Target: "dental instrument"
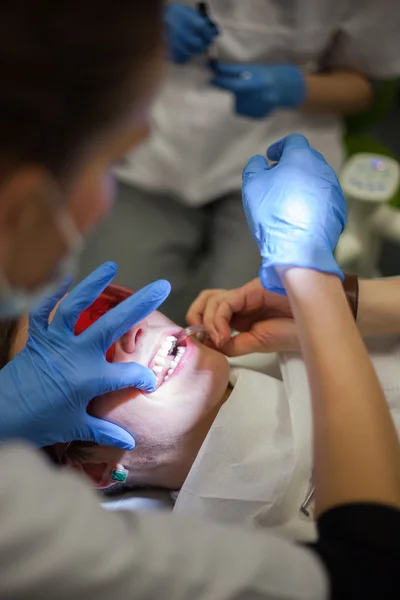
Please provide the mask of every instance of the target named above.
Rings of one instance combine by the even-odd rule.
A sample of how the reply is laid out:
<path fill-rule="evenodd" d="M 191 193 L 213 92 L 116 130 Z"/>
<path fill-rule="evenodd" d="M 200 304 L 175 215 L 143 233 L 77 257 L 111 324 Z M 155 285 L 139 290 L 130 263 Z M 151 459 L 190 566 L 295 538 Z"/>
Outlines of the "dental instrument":
<path fill-rule="evenodd" d="M 314 499 L 315 491 L 315 487 L 316 486 L 312 485 L 308 494 L 304 502 L 301 507 L 301 511 L 306 517 L 310 516 L 310 514 L 308 508 L 313 500 Z"/>
<path fill-rule="evenodd" d="M 189 337 L 199 334 L 203 334 L 203 340 L 206 335 L 207 337 L 207 332 L 205 326 L 201 324 L 196 324 L 198 325 L 193 325 L 188 327 L 184 329 L 178 334 L 177 339 L 176 346 L 178 346 L 179 345 Z"/>
<path fill-rule="evenodd" d="M 215 22 L 211 18 L 208 6 L 206 2 L 200 2 L 197 4 L 197 8 L 201 16 L 208 20 L 217 30 L 218 28 Z M 215 68 L 217 64 L 218 58 L 217 50 L 215 45 L 208 49 L 207 54 L 210 68 Z"/>

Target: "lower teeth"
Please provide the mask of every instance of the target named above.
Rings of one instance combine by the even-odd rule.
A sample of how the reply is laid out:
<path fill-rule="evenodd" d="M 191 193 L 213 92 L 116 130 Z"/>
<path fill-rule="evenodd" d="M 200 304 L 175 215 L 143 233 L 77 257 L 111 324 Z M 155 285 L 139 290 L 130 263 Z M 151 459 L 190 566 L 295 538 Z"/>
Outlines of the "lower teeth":
<path fill-rule="evenodd" d="M 173 373 L 178 365 L 185 351 L 184 347 L 179 347 L 174 351 L 176 351 L 175 355 L 168 354 L 172 359 L 170 363 L 169 368 L 166 372 L 166 375 L 162 378 L 161 374 L 164 370 L 163 365 L 159 364 L 154 364 L 152 369 L 155 374 L 157 378 L 157 384 L 160 385 L 169 379 L 169 378 Z M 167 358 L 165 356 L 165 361 Z M 157 354 L 160 356 L 160 353 Z"/>

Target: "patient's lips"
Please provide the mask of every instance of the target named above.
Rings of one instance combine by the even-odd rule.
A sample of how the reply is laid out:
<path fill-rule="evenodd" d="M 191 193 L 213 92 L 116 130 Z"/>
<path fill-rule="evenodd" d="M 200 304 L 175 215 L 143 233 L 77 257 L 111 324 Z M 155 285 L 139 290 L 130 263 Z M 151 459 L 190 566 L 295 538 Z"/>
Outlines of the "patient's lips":
<path fill-rule="evenodd" d="M 177 346 L 177 337 L 173 335 L 166 335 L 161 342 L 154 357 L 150 362 L 149 367 L 155 374 L 157 378 L 157 387 L 159 387 L 169 379 L 174 373 L 186 351 L 186 341 L 181 345 Z"/>

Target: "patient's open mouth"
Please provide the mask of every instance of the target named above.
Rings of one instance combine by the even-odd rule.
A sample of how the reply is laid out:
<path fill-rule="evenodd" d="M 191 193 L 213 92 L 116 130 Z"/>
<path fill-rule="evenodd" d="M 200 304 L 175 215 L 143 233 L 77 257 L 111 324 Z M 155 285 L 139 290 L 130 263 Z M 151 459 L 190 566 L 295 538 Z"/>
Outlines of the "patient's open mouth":
<path fill-rule="evenodd" d="M 169 379 L 169 378 L 174 372 L 181 360 L 186 350 L 186 341 L 181 345 L 177 345 L 177 338 L 172 335 L 168 335 L 161 343 L 155 355 L 148 366 L 155 374 L 157 378 L 157 388 Z"/>

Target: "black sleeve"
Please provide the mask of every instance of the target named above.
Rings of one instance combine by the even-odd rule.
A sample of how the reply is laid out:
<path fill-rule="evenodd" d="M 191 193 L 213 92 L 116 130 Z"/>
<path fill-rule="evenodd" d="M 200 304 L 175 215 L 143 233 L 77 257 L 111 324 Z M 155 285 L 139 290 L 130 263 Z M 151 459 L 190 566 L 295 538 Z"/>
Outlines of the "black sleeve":
<path fill-rule="evenodd" d="M 331 600 L 357 599 L 364 600 L 372 599 L 379 600 L 400 599 L 400 511 L 387 506 L 371 504 L 353 504 L 335 508 L 322 515 L 318 521 L 319 540 L 309 546 L 317 552 L 326 567 L 331 582 Z"/>

